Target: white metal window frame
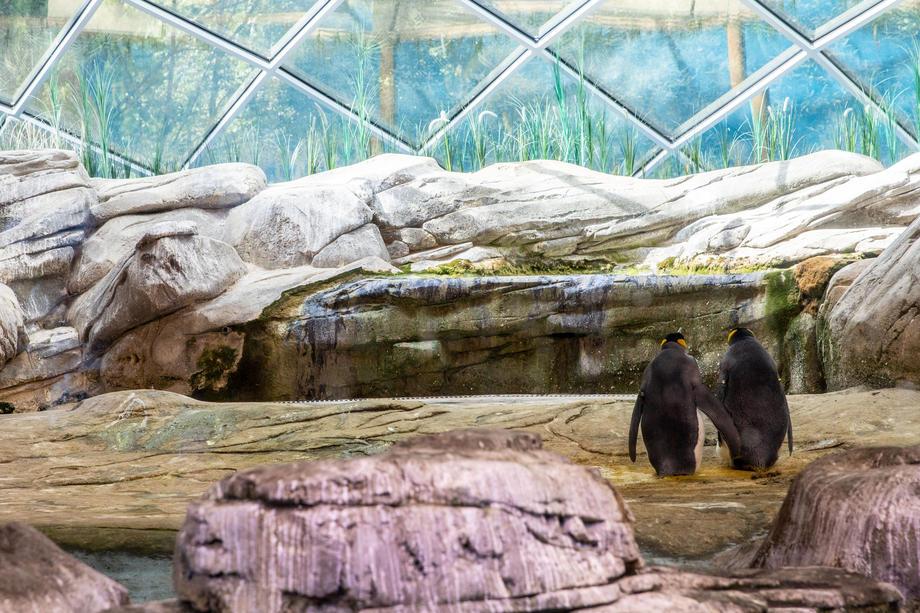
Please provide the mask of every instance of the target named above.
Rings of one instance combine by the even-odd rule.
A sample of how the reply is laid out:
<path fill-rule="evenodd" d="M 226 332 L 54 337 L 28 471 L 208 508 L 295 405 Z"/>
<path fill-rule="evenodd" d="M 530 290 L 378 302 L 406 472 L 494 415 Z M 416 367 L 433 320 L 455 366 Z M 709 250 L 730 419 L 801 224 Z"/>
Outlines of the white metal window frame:
<path fill-rule="evenodd" d="M 274 47 L 270 58 L 266 58 L 148 0 L 120 0 L 246 63 L 256 70 L 255 76 L 239 89 L 232 102 L 183 164 L 184 169 L 194 165 L 211 144 L 217 139 L 270 79 L 277 78 L 352 122 L 364 122 L 369 132 L 396 151 L 415 154 L 428 154 L 439 144 L 441 139 L 478 108 L 505 81 L 515 74 L 529 61 L 538 57 L 553 61 L 558 59 L 549 48 L 550 44 L 600 6 L 604 0 L 587 0 L 569 7 L 549 21 L 536 39 L 479 0 L 453 0 L 517 42 L 518 46 L 502 64 L 503 68 L 418 148 L 375 122 L 360 118 L 348 107 L 284 68 L 283 64 L 324 18 L 345 0 L 322 0 L 316 3 Z M 835 81 L 864 105 L 879 110 L 877 101 L 828 57 L 825 51 L 828 46 L 862 27 L 904 0 L 879 0 L 856 13 L 834 21 L 831 29 L 814 40 L 809 40 L 760 0 L 739 0 L 791 42 L 790 48 L 761 69 L 759 77 L 736 89 L 716 108 L 703 110 L 690 120 L 691 126 L 674 138 L 664 134 L 617 100 L 615 96 L 588 80 L 585 84 L 589 92 L 653 143 L 658 150 L 634 175 L 646 176 L 659 164 L 673 154 L 685 159 L 684 147 L 805 61 L 814 60 Z M 104 0 L 84 0 L 30 74 L 13 105 L 0 103 L 0 112 L 50 131 L 51 127 L 26 113 L 25 108 L 69 48 L 90 21 Z M 897 136 L 912 150 L 920 150 L 920 142 L 898 123 Z M 571 77 L 580 78 L 576 69 L 561 61 L 560 68 Z M 122 160 L 137 172 L 149 174 L 149 170 L 135 163 Z M 80 140 L 71 135 L 57 134 L 74 145 Z"/>

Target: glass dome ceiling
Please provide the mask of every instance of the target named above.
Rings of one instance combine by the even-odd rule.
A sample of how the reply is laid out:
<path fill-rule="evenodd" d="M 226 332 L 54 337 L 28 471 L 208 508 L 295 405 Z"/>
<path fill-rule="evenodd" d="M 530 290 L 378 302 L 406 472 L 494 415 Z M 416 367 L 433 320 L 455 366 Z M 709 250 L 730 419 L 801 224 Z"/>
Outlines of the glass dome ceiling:
<path fill-rule="evenodd" d="M 147 174 L 224 161 L 245 161 L 261 165 L 273 180 L 293 178 L 388 151 L 433 155 L 451 170 L 472 170 L 497 161 L 543 158 L 562 159 L 608 172 L 660 176 L 796 155 L 824 147 L 850 148 L 890 163 L 919 148 L 920 122 L 920 0 L 426 0 L 8 0 L 0 4 L 0 147 L 63 146 L 77 149 L 92 172 L 103 177 Z"/>

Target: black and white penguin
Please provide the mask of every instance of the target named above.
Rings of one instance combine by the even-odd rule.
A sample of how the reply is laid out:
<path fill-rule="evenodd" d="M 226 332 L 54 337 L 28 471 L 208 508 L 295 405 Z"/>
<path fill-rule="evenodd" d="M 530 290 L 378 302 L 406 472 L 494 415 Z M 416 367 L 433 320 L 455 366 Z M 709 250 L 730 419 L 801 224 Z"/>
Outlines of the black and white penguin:
<path fill-rule="evenodd" d="M 629 436 L 629 458 L 635 463 L 638 431 L 641 423 L 643 441 L 650 461 L 659 476 L 694 474 L 700 464 L 703 441 L 703 424 L 698 411 L 704 413 L 714 424 L 731 449 L 739 449 L 739 437 L 731 418 L 703 383 L 697 363 L 687 352 L 687 342 L 681 333 L 671 333 L 660 342 L 660 351 L 645 369 L 638 397 L 632 415 Z"/>
<path fill-rule="evenodd" d="M 728 348 L 720 364 L 719 380 L 716 395 L 732 419 L 741 439 L 740 457 L 734 457 L 732 463 L 737 469 L 756 470 L 768 468 L 776 463 L 784 437 L 788 439 L 789 454 L 792 454 L 793 440 L 792 425 L 786 398 L 775 362 L 750 331 L 745 328 L 735 328 L 728 335 Z"/>

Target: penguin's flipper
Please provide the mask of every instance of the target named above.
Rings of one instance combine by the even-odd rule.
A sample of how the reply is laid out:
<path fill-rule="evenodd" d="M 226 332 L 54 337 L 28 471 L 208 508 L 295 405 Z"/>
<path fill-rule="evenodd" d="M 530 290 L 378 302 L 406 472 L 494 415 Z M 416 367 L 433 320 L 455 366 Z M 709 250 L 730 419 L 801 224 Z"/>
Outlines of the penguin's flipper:
<path fill-rule="evenodd" d="M 787 422 L 787 432 L 788 450 L 790 456 L 793 452 L 793 430 L 791 418 L 787 400 L 784 395 L 783 399 L 785 411 Z"/>
<path fill-rule="evenodd" d="M 710 419 L 727 443 L 732 459 L 741 455 L 741 443 L 740 436 L 733 421 L 728 413 L 701 381 L 695 381 L 693 387 L 693 396 L 696 407 Z"/>
<path fill-rule="evenodd" d="M 640 390 L 635 403 L 631 419 L 629 434 L 629 457 L 632 462 L 636 462 L 636 452 L 638 433 L 644 400 L 644 391 Z"/>

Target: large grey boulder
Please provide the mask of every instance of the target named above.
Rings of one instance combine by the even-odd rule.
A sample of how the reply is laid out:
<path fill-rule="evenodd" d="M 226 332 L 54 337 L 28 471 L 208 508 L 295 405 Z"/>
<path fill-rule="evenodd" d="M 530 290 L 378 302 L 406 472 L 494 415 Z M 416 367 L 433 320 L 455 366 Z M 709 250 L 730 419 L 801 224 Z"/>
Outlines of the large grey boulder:
<path fill-rule="evenodd" d="M 244 260 L 269 269 L 287 268 L 311 264 L 314 257 L 338 238 L 371 222 L 372 213 L 364 201 L 345 186 L 305 185 L 291 183 L 272 186 L 245 204 L 232 210 L 227 220 L 227 241 L 234 246 Z"/>
<path fill-rule="evenodd" d="M 133 251 L 138 241 L 146 235 L 158 235 L 181 234 L 187 229 L 193 229 L 196 234 L 220 240 L 224 238 L 225 223 L 228 212 L 224 210 L 205 210 L 194 208 L 184 208 L 152 214 L 119 216 L 107 221 L 84 242 L 68 279 L 67 287 L 70 294 L 77 295 L 86 291 Z"/>
<path fill-rule="evenodd" d="M 796 477 L 771 530 L 750 563 L 754 567 L 772 569 L 788 566 L 833 566 L 891 583 L 908 599 L 920 599 L 920 451 L 920 446 L 908 447 L 887 447 L 855 449 L 826 457 L 812 463 Z"/>
<path fill-rule="evenodd" d="M 265 188 L 267 179 L 261 169 L 250 164 L 230 163 L 192 169 L 175 173 L 137 179 L 109 180 L 97 180 L 93 182 L 99 194 L 99 202 L 91 207 L 92 216 L 100 223 L 118 216 L 157 212 L 183 208 L 218 209 L 237 206 L 249 200 Z"/>
<path fill-rule="evenodd" d="M 350 460 L 274 465 L 238 472 L 215 485 L 200 501 L 190 506 L 177 542 L 174 579 L 178 597 L 200 611 L 278 611 L 313 608 L 324 610 L 399 607 L 430 610 L 462 606 L 494 610 L 565 610 L 603 604 L 613 583 L 642 564 L 632 532 L 630 515 L 621 497 L 599 474 L 542 449 L 538 435 L 482 430 L 455 432 L 412 439 L 381 455 Z"/>
<path fill-rule="evenodd" d="M 69 319 L 91 351 L 108 345 L 125 332 L 142 324 L 162 317 L 196 302 L 215 298 L 246 273 L 246 266 L 232 248 L 223 242 L 194 234 L 194 229 L 188 229 L 184 234 L 162 236 L 156 235 L 146 236 L 139 241 L 134 252 L 123 260 L 89 291 L 78 298 L 69 310 Z"/>
<path fill-rule="evenodd" d="M 321 286 L 359 274 L 390 274 L 398 271 L 384 261 L 371 256 L 337 269 L 318 269 L 306 266 L 281 270 L 252 270 L 215 299 L 191 305 L 173 314 L 128 331 L 107 350 L 100 363 L 99 374 L 104 390 L 147 388 L 152 387 L 186 394 L 222 392 L 237 369 L 244 353 L 248 324 L 262 319 L 267 309 L 287 292 L 303 291 L 312 285 Z M 280 373 L 264 373 L 270 376 L 285 377 L 291 370 L 285 366 Z M 255 357 L 253 368 L 262 372 L 262 366 Z M 244 393 L 249 390 L 233 390 Z"/>
<path fill-rule="evenodd" d="M 884 386 L 900 381 L 920 383 L 920 362 L 915 357 L 920 354 L 920 239 L 920 218 L 918 218 L 878 257 L 870 262 L 826 313 L 822 325 L 822 347 L 827 380 L 831 390 L 862 384 Z"/>
<path fill-rule="evenodd" d="M 16 297 L 12 290 L 7 286 L 0 284 L 0 369 L 18 353 L 21 338 L 24 332 L 24 318 L 22 310 Z"/>
<path fill-rule="evenodd" d="M 315 268 L 337 268 L 368 257 L 375 257 L 388 262 L 390 257 L 379 230 L 374 224 L 367 224 L 336 239 L 316 254 L 311 263 Z"/>
<path fill-rule="evenodd" d="M 128 592 L 124 587 L 67 554 L 46 537 L 33 528 L 20 523 L 11 523 L 0 526 L 0 597 L 0 610 L 13 613 L 96 613 L 129 603 Z"/>

